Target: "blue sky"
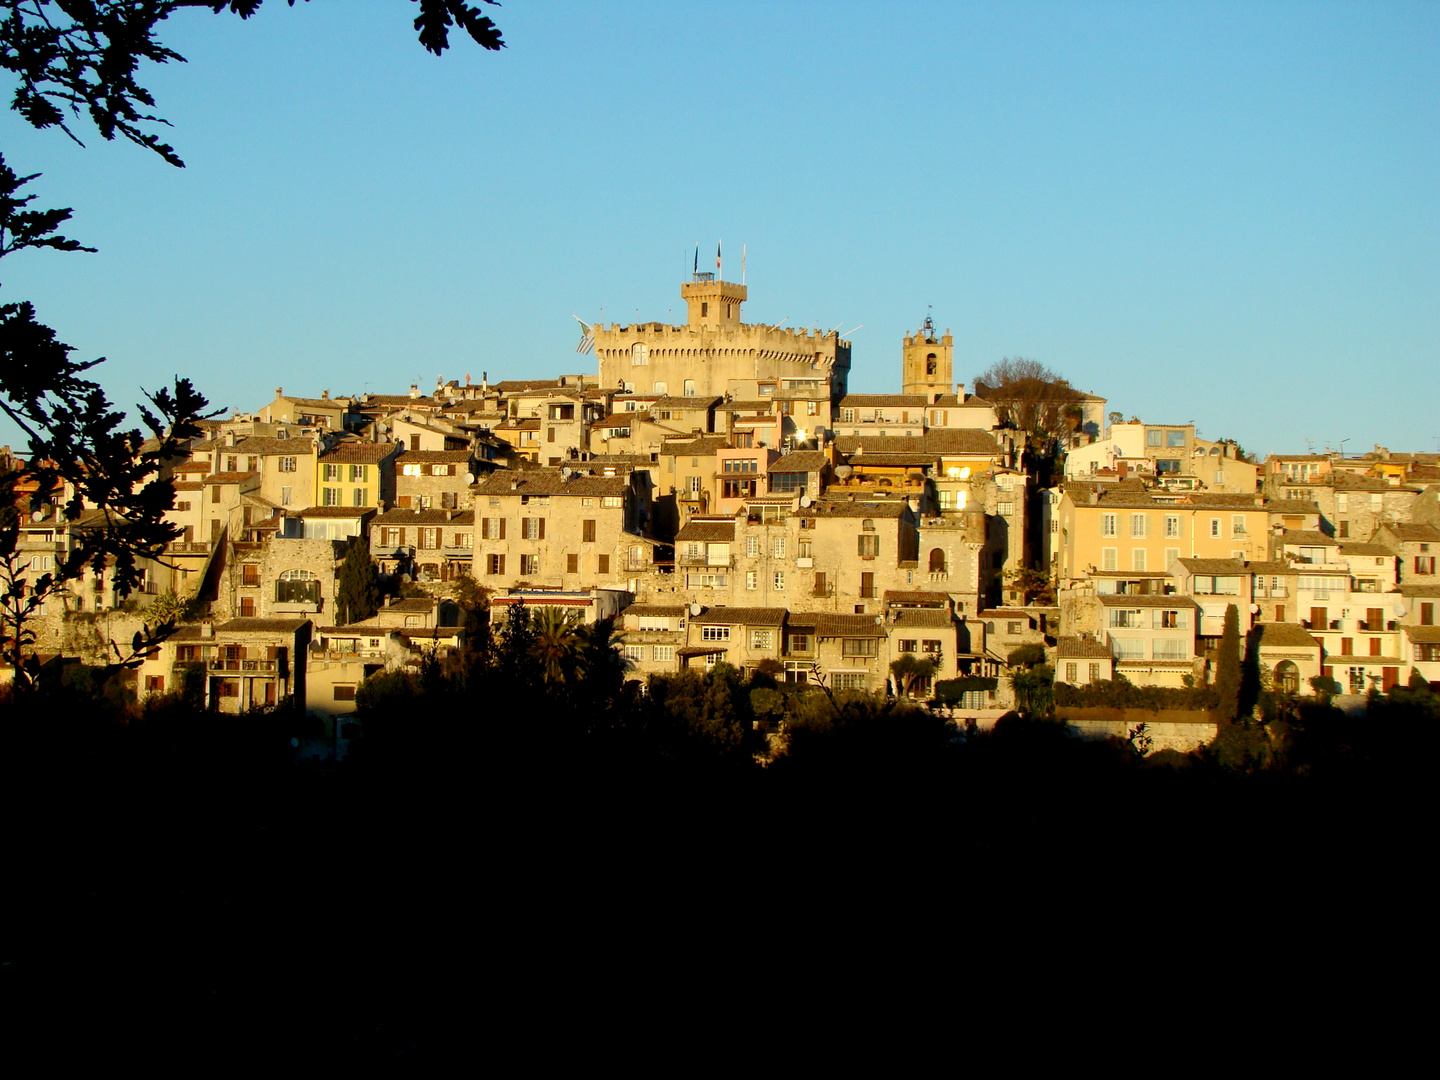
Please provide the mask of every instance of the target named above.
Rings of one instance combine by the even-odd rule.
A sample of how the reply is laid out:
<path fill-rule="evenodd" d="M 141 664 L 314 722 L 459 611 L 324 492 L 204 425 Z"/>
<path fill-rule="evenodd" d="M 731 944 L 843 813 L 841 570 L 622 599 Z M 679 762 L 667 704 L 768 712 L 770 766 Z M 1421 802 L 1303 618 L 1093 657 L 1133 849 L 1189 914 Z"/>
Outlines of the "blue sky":
<path fill-rule="evenodd" d="M 510 46 L 496 55 L 462 43 L 438 60 L 419 48 L 402 0 L 318 0 L 292 8 L 273 0 L 250 22 L 194 11 L 172 21 L 164 39 L 191 62 L 149 70 L 148 82 L 188 168 L 178 171 L 134 146 L 87 137 L 87 150 L 3 115 L 0 144 L 16 170 L 41 173 L 38 202 L 76 208 L 70 234 L 101 249 L 95 256 L 27 252 L 0 265 L 4 299 L 28 298 L 82 357 L 108 356 L 101 378 L 118 402 L 185 373 L 219 406 L 258 409 L 281 384 L 291 393 L 402 392 L 414 379 L 540 376 L 594 369 L 593 357 L 576 356 L 574 320 L 679 319 L 678 285 L 698 240 L 705 263 L 723 237 L 729 279 L 748 244 L 748 321 L 855 326 L 853 391 L 898 391 L 900 339 L 932 310 L 955 333 L 957 377 L 966 380 L 1002 356 L 1030 356 L 1147 422 L 1195 422 L 1205 437 L 1235 437 L 1251 451 L 1302 452 L 1313 443 L 1433 451 L 1440 442 L 1432 384 L 1440 362 L 1440 9 L 1435 3 L 733 3 L 511 2 L 493 12 Z"/>

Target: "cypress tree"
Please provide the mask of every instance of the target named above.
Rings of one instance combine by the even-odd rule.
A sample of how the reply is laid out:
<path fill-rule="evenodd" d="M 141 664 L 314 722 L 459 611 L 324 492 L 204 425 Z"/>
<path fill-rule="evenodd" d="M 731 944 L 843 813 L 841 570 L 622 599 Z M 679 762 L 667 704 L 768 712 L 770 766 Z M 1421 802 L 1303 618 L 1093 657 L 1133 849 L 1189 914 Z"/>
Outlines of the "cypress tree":
<path fill-rule="evenodd" d="M 353 537 L 348 541 L 343 562 L 337 576 L 337 615 L 339 625 L 348 625 L 371 617 L 378 611 L 381 595 L 376 568 L 371 558 L 368 538 L 362 535 Z"/>
<path fill-rule="evenodd" d="M 1219 717 L 1222 723 L 1234 722 L 1239 713 L 1241 682 L 1241 666 L 1238 609 L 1235 604 L 1227 605 L 1219 648 L 1216 681 Z"/>

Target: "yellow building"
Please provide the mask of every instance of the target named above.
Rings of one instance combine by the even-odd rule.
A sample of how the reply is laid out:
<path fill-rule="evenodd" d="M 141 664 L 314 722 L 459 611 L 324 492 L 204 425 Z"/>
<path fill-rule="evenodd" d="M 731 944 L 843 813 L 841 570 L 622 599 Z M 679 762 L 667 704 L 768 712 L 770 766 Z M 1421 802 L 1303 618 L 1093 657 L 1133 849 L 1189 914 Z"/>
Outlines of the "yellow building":
<path fill-rule="evenodd" d="M 1165 571 L 1179 558 L 1265 560 L 1269 554 L 1269 511 L 1258 496 L 1181 494 L 1158 499 L 1140 487 L 1123 484 L 1108 492 L 1095 485 L 1066 484 L 1055 513 L 1058 524 L 1058 571 L 1061 582 L 1077 580 L 1092 571 Z"/>

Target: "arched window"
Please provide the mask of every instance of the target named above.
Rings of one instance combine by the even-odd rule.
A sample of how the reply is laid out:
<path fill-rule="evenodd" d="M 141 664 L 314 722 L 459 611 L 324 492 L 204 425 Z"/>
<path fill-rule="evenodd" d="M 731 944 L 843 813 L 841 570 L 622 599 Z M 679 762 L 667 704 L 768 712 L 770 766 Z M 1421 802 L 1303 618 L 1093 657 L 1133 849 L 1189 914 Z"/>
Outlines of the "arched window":
<path fill-rule="evenodd" d="M 930 552 L 929 559 L 929 570 L 933 573 L 943 573 L 947 571 L 945 553 L 943 549 L 935 548 Z"/>
<path fill-rule="evenodd" d="M 317 576 L 313 571 L 302 569 L 294 569 L 281 572 L 276 584 L 276 603 L 318 603 L 320 599 L 320 583 Z"/>
<path fill-rule="evenodd" d="M 1274 670 L 1273 681 L 1276 688 L 1289 693 L 1299 693 L 1299 671 L 1297 665 L 1288 660 L 1282 660 Z"/>
<path fill-rule="evenodd" d="M 932 353 L 927 355 L 926 362 L 926 374 L 930 376 L 937 374 L 938 364 L 936 354 Z"/>
<path fill-rule="evenodd" d="M 632 366 L 642 366 L 648 364 L 648 346 L 642 343 L 637 343 L 632 345 L 631 352 Z"/>
<path fill-rule="evenodd" d="M 875 531 L 875 527 L 873 519 L 862 519 L 862 531 L 869 532 Z"/>

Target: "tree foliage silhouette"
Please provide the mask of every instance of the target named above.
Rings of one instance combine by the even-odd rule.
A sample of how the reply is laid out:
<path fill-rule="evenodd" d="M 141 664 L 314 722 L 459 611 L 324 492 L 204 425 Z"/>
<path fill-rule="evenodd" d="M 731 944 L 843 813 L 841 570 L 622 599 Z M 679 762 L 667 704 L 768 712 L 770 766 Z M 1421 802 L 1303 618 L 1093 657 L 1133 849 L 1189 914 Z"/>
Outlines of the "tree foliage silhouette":
<path fill-rule="evenodd" d="M 1216 688 L 1218 699 L 1217 709 L 1222 723 L 1232 722 L 1239 716 L 1241 692 L 1241 660 L 1237 605 L 1229 604 L 1225 613 L 1217 663 Z"/>
<path fill-rule="evenodd" d="M 139 409 L 145 430 L 121 427 L 125 418 L 85 373 L 102 360 L 79 361 L 27 301 L 0 304 L 0 410 L 26 434 L 31 459 L 24 467 L 7 462 L 0 473 L 0 647 L 22 690 L 32 684 L 38 667 L 27 653 L 36 639 L 29 625 L 44 603 L 87 568 L 108 575 L 118 597 L 125 598 L 140 581 L 142 559 L 159 557 L 178 531 L 163 518 L 173 504 L 174 486 L 160 475 L 165 462 L 180 455 L 189 440 L 203 433 L 197 423 L 208 403 L 185 378 L 151 395 Z M 0 68 L 14 76 L 13 110 L 36 129 L 59 128 L 79 144 L 78 121 L 86 117 L 104 139 L 125 138 L 178 167 L 184 162 L 154 129 L 169 124 L 154 112 L 155 98 L 139 81 L 141 66 L 185 59 L 157 39 L 156 30 L 175 13 L 193 7 L 251 17 L 263 0 L 9 0 L 0 6 Z M 27 249 L 94 251 L 56 231 L 72 215 L 69 209 L 32 210 L 25 185 L 37 177 L 17 174 L 0 156 L 0 258 Z M 449 48 L 451 27 L 458 27 L 486 50 L 505 45 L 494 22 L 463 0 L 413 0 L 419 7 L 413 26 L 423 47 L 437 56 Z M 18 552 L 20 519 L 23 514 L 53 514 L 61 530 L 75 532 L 75 541 L 51 570 L 35 576 Z M 138 633 L 120 663 L 135 663 L 169 630 L 170 623 Z M 89 511 L 83 531 L 70 528 L 83 511 Z"/>
<path fill-rule="evenodd" d="M 337 575 L 337 614 L 341 625 L 353 624 L 376 615 L 381 601 L 381 591 L 376 568 L 371 556 L 368 538 L 362 535 L 352 537 L 347 543 L 344 558 Z"/>

